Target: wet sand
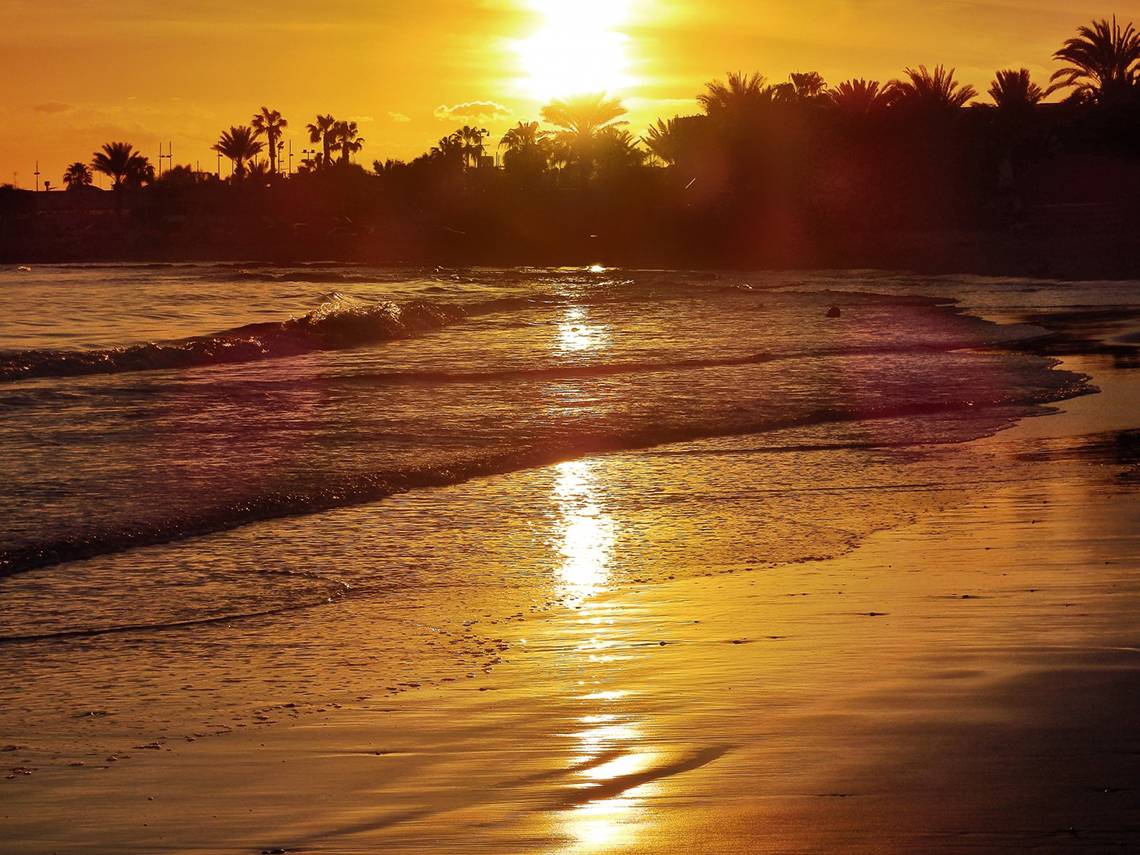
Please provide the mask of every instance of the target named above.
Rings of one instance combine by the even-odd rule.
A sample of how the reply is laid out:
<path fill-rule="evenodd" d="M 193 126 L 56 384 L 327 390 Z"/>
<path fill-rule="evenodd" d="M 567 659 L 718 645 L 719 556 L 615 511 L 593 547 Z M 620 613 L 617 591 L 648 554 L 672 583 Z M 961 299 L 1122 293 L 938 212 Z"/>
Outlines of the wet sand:
<path fill-rule="evenodd" d="M 73 768 L 60 761 L 4 781 L 0 829 L 4 852 L 805 852 L 1124 852 L 1140 850 L 1140 574 L 1140 517 L 1133 436 L 1140 379 L 1097 356 L 1065 363 L 1092 374 L 1103 393 L 1062 404 L 1063 414 L 1031 420 L 975 444 L 972 452 L 992 458 L 993 481 L 964 490 L 941 489 L 914 523 L 877 531 L 839 558 L 709 575 L 584 590 L 561 607 L 483 628 L 498 657 L 471 677 L 407 692 L 348 696 L 296 717 L 191 742 L 141 743 L 118 761 Z M 5 733 L 2 739 L 17 746 L 28 734 Z"/>

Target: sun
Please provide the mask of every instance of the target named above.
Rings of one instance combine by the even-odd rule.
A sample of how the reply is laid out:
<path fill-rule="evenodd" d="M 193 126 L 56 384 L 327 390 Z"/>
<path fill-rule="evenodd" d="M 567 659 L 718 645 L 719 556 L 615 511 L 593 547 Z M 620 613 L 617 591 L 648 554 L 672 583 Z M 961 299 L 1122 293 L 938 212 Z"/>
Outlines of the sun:
<path fill-rule="evenodd" d="M 515 44 L 521 71 L 520 84 L 529 96 L 541 101 L 589 92 L 617 93 L 634 83 L 630 73 L 629 36 L 621 30 L 631 22 L 633 0 L 527 0 L 529 6 L 542 17 L 536 32 Z"/>

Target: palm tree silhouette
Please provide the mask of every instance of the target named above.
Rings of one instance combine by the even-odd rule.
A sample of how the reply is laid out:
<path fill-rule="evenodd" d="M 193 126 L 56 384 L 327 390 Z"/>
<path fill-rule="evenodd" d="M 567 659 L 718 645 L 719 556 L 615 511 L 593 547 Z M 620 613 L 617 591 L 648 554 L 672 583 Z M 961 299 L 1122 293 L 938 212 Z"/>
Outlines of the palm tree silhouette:
<path fill-rule="evenodd" d="M 400 160 L 389 158 L 383 161 L 377 159 L 373 161 L 373 173 L 378 176 L 384 176 L 393 174 L 406 167 L 406 163 Z"/>
<path fill-rule="evenodd" d="M 270 172 L 275 174 L 278 170 L 277 166 L 278 144 L 283 131 L 288 125 L 288 121 L 284 119 L 279 111 L 262 106 L 259 112 L 252 117 L 251 125 L 258 136 L 265 136 L 268 144 L 269 166 Z"/>
<path fill-rule="evenodd" d="M 348 165 L 352 154 L 359 152 L 363 147 L 365 140 L 358 135 L 358 127 L 356 121 L 338 121 L 332 125 L 330 142 L 332 147 L 341 149 L 339 163 Z"/>
<path fill-rule="evenodd" d="M 542 134 L 539 123 L 535 121 L 524 122 L 520 121 L 512 128 L 505 132 L 497 147 L 506 149 L 503 156 L 503 167 L 508 171 L 538 175 L 544 171 L 550 158 L 550 149 L 549 142 Z"/>
<path fill-rule="evenodd" d="M 881 86 L 877 80 L 865 80 L 861 77 L 850 80 L 845 80 L 833 89 L 828 90 L 827 96 L 833 106 L 842 113 L 849 116 L 869 116 L 878 114 L 890 106 L 893 92 L 887 87 Z"/>
<path fill-rule="evenodd" d="M 1044 89 L 1031 80 L 1031 76 L 1027 68 L 998 70 L 988 92 L 998 108 L 1004 110 L 1025 110 L 1037 105 L 1060 87 L 1056 84 Z"/>
<path fill-rule="evenodd" d="M 499 143 L 499 147 L 505 147 L 509 151 L 520 151 L 530 147 L 538 145 L 540 138 L 540 127 L 538 122 L 534 121 L 525 122 L 519 121 L 516 126 L 505 132 Z"/>
<path fill-rule="evenodd" d="M 602 130 L 597 136 L 595 151 L 595 157 L 600 170 L 607 171 L 641 166 L 647 158 L 647 152 L 639 146 L 639 139 L 623 128 L 611 126 Z"/>
<path fill-rule="evenodd" d="M 818 102 L 826 98 L 827 86 L 823 76 L 817 72 L 800 72 L 789 75 L 789 82 L 773 87 L 773 93 L 779 100 L 796 103 L 807 103 Z"/>
<path fill-rule="evenodd" d="M 218 142 L 212 146 L 213 150 L 218 152 L 232 161 L 234 165 L 234 176 L 240 180 L 246 173 L 245 162 L 253 158 L 263 150 L 264 144 L 258 140 L 256 132 L 250 126 L 233 126 L 227 131 L 223 131 Z"/>
<path fill-rule="evenodd" d="M 483 155 L 485 148 L 484 141 L 489 134 L 487 130 L 468 126 L 464 126 L 455 133 L 463 147 L 463 157 L 465 165 L 471 167 L 478 166 L 479 160 Z"/>
<path fill-rule="evenodd" d="M 430 150 L 429 157 L 433 159 L 454 161 L 461 168 L 464 162 L 464 147 L 460 135 L 456 132 L 440 139 L 434 147 Z"/>
<path fill-rule="evenodd" d="M 267 179 L 273 174 L 265 161 L 254 161 L 247 169 L 245 175 L 247 179 Z"/>
<path fill-rule="evenodd" d="M 1016 174 L 1020 151 L 1025 143 L 1031 139 L 1035 107 L 1060 86 L 1056 85 L 1043 89 L 1032 81 L 1029 69 L 1022 68 L 998 70 L 988 91 L 996 106 L 995 137 L 1000 146 L 1000 159 L 998 163 L 998 188 L 1007 193 L 1011 213 L 1019 210 L 1021 204 L 1016 193 Z"/>
<path fill-rule="evenodd" d="M 741 117 L 749 115 L 771 105 L 776 98 L 777 90 L 773 87 L 768 85 L 765 77 L 759 73 L 745 74 L 741 72 L 729 72 L 725 82 L 711 81 L 705 84 L 705 91 L 697 96 L 697 101 L 709 117 Z"/>
<path fill-rule="evenodd" d="M 585 184 L 593 170 L 596 144 L 600 133 L 608 129 L 617 128 L 628 124 L 622 117 L 627 111 L 619 99 L 609 97 L 603 93 L 593 93 L 555 100 L 543 107 L 541 112 L 543 119 L 558 129 L 547 133 L 558 156 L 563 162 L 576 164 L 581 171 L 581 180 Z"/>
<path fill-rule="evenodd" d="M 91 185 L 93 181 L 93 176 L 91 171 L 87 165 L 81 162 L 74 162 L 68 166 L 63 176 L 64 183 L 69 190 L 74 190 Z"/>
<path fill-rule="evenodd" d="M 113 142 L 102 145 L 102 151 L 94 153 L 91 166 L 94 170 L 111 177 L 113 189 L 118 190 L 127 185 L 137 186 L 147 182 L 153 178 L 153 168 L 146 157 L 135 151 L 131 144 L 123 142 Z"/>
<path fill-rule="evenodd" d="M 1111 22 L 1103 19 L 1078 28 L 1078 36 L 1068 39 L 1054 55 L 1055 59 L 1068 65 L 1053 74 L 1051 80 L 1066 88 L 1074 88 L 1074 97 L 1102 102 L 1118 102 L 1135 95 L 1140 79 L 1140 36 L 1131 23 L 1122 28 L 1114 16 Z"/>
<path fill-rule="evenodd" d="M 675 165 L 680 155 L 680 145 L 679 132 L 680 120 L 677 116 L 667 120 L 658 119 L 655 124 L 650 125 L 642 139 L 642 141 L 651 153 L 667 165 Z"/>
<path fill-rule="evenodd" d="M 315 122 L 307 124 L 306 129 L 311 143 L 322 143 L 323 155 L 315 164 L 318 169 L 323 168 L 331 163 L 331 152 L 333 145 L 333 131 L 338 121 L 331 115 L 317 115 Z"/>
<path fill-rule="evenodd" d="M 946 111 L 956 111 L 964 106 L 979 93 L 971 86 L 962 84 L 954 79 L 955 69 L 945 69 L 941 64 L 930 71 L 923 64 L 916 69 L 910 67 L 904 70 L 905 79 L 892 81 L 888 86 L 894 104 L 901 107 L 920 109 L 933 112 Z"/>

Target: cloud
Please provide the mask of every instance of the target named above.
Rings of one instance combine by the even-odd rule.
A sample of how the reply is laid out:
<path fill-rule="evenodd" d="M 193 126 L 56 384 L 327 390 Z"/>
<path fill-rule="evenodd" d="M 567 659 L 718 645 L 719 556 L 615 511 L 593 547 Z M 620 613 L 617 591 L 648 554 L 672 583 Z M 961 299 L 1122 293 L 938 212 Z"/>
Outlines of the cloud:
<path fill-rule="evenodd" d="M 65 103 L 54 101 L 50 101 L 35 105 L 32 109 L 37 112 L 47 113 L 52 114 L 65 112 L 71 110 L 72 106 Z"/>
<path fill-rule="evenodd" d="M 480 123 L 485 123 L 507 118 L 512 114 L 510 109 L 493 101 L 477 100 L 457 104 L 453 106 L 441 105 L 434 110 L 433 114 L 437 119 L 451 121 L 474 121 Z"/>
<path fill-rule="evenodd" d="M 375 118 L 370 115 L 359 115 L 357 116 L 350 116 L 348 120 L 354 121 L 360 124 L 375 123 Z"/>
<path fill-rule="evenodd" d="M 392 122 L 399 123 L 408 123 L 412 121 L 410 117 L 402 113 L 389 110 L 388 115 Z"/>

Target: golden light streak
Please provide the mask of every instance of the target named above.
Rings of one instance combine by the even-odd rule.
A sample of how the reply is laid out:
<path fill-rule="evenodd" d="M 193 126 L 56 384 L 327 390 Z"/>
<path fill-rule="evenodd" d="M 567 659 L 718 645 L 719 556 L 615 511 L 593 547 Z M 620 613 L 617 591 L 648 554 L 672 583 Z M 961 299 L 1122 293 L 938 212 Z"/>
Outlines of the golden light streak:
<path fill-rule="evenodd" d="M 591 324 L 586 310 L 580 307 L 572 307 L 567 309 L 558 326 L 558 350 L 564 353 L 603 349 L 609 346 L 610 342 L 608 327 Z"/>
<path fill-rule="evenodd" d="M 554 491 L 562 518 L 560 551 L 563 560 L 558 572 L 564 593 L 574 602 L 581 602 L 601 590 L 608 581 L 608 569 L 615 538 L 615 521 L 598 506 L 594 493 L 593 464 L 589 459 L 559 463 Z"/>

